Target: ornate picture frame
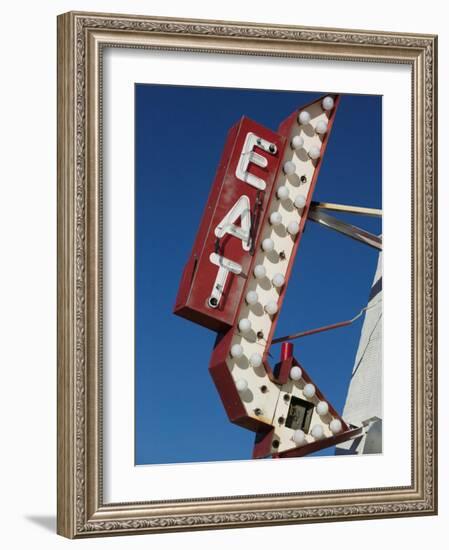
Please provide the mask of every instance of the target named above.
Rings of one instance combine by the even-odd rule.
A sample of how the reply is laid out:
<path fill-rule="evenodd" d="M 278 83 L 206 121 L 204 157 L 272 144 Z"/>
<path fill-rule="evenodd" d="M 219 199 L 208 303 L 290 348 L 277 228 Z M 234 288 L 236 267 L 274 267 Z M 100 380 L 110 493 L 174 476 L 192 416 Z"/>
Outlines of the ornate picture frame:
<path fill-rule="evenodd" d="M 57 529 L 59 534 L 71 538 L 94 536 L 286 524 L 293 523 L 430 515 L 437 513 L 437 378 L 437 218 L 437 162 L 437 36 L 410 34 L 136 16 L 69 12 L 58 17 L 58 512 Z M 412 482 L 406 486 L 235 496 L 219 496 L 200 499 L 154 500 L 150 493 L 144 502 L 105 502 L 103 495 L 103 279 L 103 188 L 102 123 L 103 53 L 105 48 L 122 48 L 227 54 L 255 57 L 311 59 L 408 65 L 411 69 L 412 173 L 412 253 L 412 312 L 411 462 Z"/>

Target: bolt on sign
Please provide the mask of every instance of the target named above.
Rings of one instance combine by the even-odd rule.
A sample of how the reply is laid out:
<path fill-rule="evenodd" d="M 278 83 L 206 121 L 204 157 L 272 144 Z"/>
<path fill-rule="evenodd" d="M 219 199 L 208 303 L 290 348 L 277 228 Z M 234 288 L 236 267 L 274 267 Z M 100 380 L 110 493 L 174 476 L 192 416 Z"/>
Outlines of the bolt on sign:
<path fill-rule="evenodd" d="M 256 433 L 253 458 L 301 456 L 360 435 L 362 430 L 348 425 L 325 398 L 293 355 L 291 344 L 283 344 L 280 362 L 272 368 L 268 359 L 275 328 L 306 222 L 320 168 L 338 108 L 339 95 L 325 96 L 291 113 L 274 132 L 244 116 L 230 130 L 192 250 L 183 273 L 174 310 L 176 314 L 217 332 L 217 338 L 210 362 L 209 369 L 230 421 Z"/>

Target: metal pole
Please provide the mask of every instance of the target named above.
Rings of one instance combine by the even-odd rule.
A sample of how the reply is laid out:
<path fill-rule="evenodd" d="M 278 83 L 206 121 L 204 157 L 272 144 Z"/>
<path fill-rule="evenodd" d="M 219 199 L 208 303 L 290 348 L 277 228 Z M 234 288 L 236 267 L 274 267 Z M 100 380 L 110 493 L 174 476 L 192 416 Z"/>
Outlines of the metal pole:
<path fill-rule="evenodd" d="M 382 217 L 382 211 L 383 210 L 379 209 L 357 206 L 323 202 L 311 201 L 311 209 L 322 210 L 326 210 L 349 213 L 352 214 L 369 216 L 374 217 Z"/>
<path fill-rule="evenodd" d="M 309 219 L 326 227 L 332 229 L 353 239 L 368 245 L 378 250 L 382 250 L 382 238 L 357 227 L 342 221 L 321 211 L 313 209 L 309 209 L 308 219 Z"/>

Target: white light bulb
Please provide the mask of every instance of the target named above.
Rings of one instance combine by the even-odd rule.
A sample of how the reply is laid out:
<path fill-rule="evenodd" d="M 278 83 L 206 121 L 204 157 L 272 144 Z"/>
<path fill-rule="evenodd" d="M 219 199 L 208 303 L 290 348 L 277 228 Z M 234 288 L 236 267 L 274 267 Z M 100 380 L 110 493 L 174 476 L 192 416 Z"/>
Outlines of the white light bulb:
<path fill-rule="evenodd" d="M 250 331 L 251 329 L 251 323 L 248 318 L 243 318 L 239 321 L 238 326 L 238 327 L 241 333 L 246 333 Z"/>
<path fill-rule="evenodd" d="M 322 439 L 324 435 L 324 431 L 322 426 L 320 425 L 314 425 L 311 431 L 311 434 L 314 439 Z"/>
<path fill-rule="evenodd" d="M 328 413 L 329 409 L 328 403 L 324 401 L 319 401 L 316 408 L 318 415 L 323 416 L 324 416 Z"/>
<path fill-rule="evenodd" d="M 306 199 L 305 195 L 301 194 L 299 194 L 295 197 L 294 202 L 294 204 L 296 208 L 300 209 L 304 207 L 306 203 Z"/>
<path fill-rule="evenodd" d="M 282 221 L 282 217 L 280 213 L 278 212 L 272 212 L 269 219 L 271 224 L 274 226 L 280 225 Z"/>
<path fill-rule="evenodd" d="M 297 444 L 297 445 L 301 445 L 305 443 L 305 435 L 303 431 L 301 430 L 297 430 L 293 433 L 292 438 L 293 442 Z"/>
<path fill-rule="evenodd" d="M 315 386 L 312 384 L 309 383 L 305 385 L 303 391 L 304 395 L 308 398 L 312 398 L 315 394 Z"/>
<path fill-rule="evenodd" d="M 276 273 L 278 274 L 275 274 L 272 280 L 272 284 L 277 288 L 281 288 L 285 283 L 285 279 L 283 275 L 280 273 Z"/>
<path fill-rule="evenodd" d="M 283 185 L 277 189 L 277 195 L 280 200 L 286 200 L 289 196 L 289 191 L 287 187 Z"/>
<path fill-rule="evenodd" d="M 296 135 L 292 138 L 291 143 L 291 148 L 295 150 L 297 150 L 303 147 L 304 143 L 304 141 L 303 137 L 299 135 Z"/>
<path fill-rule="evenodd" d="M 296 221 L 292 221 L 288 224 L 287 229 L 288 233 L 293 236 L 297 234 L 299 231 L 299 225 Z"/>
<path fill-rule="evenodd" d="M 334 105 L 334 101 L 332 97 L 328 96 L 323 99 L 322 104 L 323 109 L 327 110 L 331 110 L 332 109 Z"/>
<path fill-rule="evenodd" d="M 272 239 L 268 238 L 267 238 L 262 241 L 262 249 L 266 252 L 270 252 L 274 250 L 274 243 Z"/>
<path fill-rule="evenodd" d="M 258 353 L 254 353 L 250 356 L 249 361 L 250 365 L 255 368 L 259 367 L 262 363 L 262 356 Z"/>
<path fill-rule="evenodd" d="M 329 427 L 331 431 L 333 434 L 337 434 L 341 432 L 342 430 L 342 425 L 341 421 L 337 419 L 333 419 L 330 424 Z"/>
<path fill-rule="evenodd" d="M 256 279 L 263 279 L 266 275 L 266 270 L 264 266 L 259 264 L 260 265 L 256 265 L 254 269 L 254 275 Z"/>
<path fill-rule="evenodd" d="M 321 121 L 318 121 L 315 127 L 315 131 L 319 134 L 325 134 L 327 130 L 327 122 L 323 120 L 319 120 Z"/>
<path fill-rule="evenodd" d="M 290 370 L 290 378 L 295 381 L 297 381 L 301 379 L 302 375 L 302 370 L 301 368 L 297 366 L 293 366 Z"/>
<path fill-rule="evenodd" d="M 243 356 L 243 347 L 239 344 L 234 344 L 231 348 L 231 352 L 230 352 L 232 357 L 237 359 Z"/>
<path fill-rule="evenodd" d="M 319 158 L 320 156 L 320 148 L 315 146 L 312 146 L 308 152 L 309 157 L 313 160 L 315 160 Z"/>
<path fill-rule="evenodd" d="M 290 175 L 294 174 L 295 170 L 296 170 L 296 166 L 292 161 L 288 161 L 284 163 L 283 168 L 284 171 L 286 175 Z"/>
<path fill-rule="evenodd" d="M 298 119 L 299 123 L 304 125 L 309 123 L 311 119 L 311 117 L 308 111 L 301 111 L 299 114 Z"/>
<path fill-rule="evenodd" d="M 265 311 L 270 315 L 274 315 L 276 314 L 278 310 L 278 306 L 276 302 L 274 301 L 269 301 L 265 306 Z"/>
<path fill-rule="evenodd" d="M 248 387 L 248 382 L 244 379 L 238 379 L 236 382 L 236 387 L 239 393 L 242 393 L 246 391 Z"/>
<path fill-rule="evenodd" d="M 253 291 L 249 291 L 246 296 L 246 302 L 250 305 L 255 305 L 258 301 L 258 296 L 257 292 Z"/>

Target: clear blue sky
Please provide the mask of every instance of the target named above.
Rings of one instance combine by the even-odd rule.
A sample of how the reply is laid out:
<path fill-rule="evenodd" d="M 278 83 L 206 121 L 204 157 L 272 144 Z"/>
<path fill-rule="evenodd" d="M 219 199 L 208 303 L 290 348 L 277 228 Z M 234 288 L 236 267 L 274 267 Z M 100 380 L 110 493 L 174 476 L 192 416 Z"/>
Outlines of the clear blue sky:
<path fill-rule="evenodd" d="M 135 91 L 136 172 L 135 177 L 135 296 L 136 464 L 250 459 L 255 434 L 229 422 L 208 372 L 209 360 L 216 333 L 176 316 L 172 312 L 183 267 L 189 256 L 228 130 L 243 114 L 276 131 L 280 122 L 294 110 L 323 94 L 310 93 L 190 87 L 136 84 Z M 278 336 L 351 318 L 366 304 L 378 257 L 376 250 L 308 221 L 277 327 Z M 342 96 L 314 196 L 315 200 L 352 204 L 381 208 L 381 96 Z M 336 409 L 342 412 L 362 326 L 359 322 L 349 327 L 298 340 L 295 344 L 295 355 Z M 347 215 L 339 217 L 376 233 L 381 233 L 381 220 Z M 272 346 L 272 352 L 277 361 L 280 347 Z"/>

